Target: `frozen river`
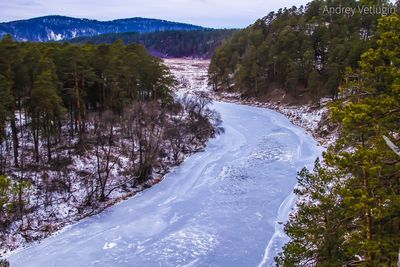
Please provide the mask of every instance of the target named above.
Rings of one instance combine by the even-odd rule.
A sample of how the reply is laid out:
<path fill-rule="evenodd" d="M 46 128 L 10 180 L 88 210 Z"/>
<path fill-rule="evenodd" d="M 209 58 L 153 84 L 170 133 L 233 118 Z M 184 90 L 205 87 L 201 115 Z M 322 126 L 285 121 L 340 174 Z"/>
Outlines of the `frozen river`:
<path fill-rule="evenodd" d="M 11 266 L 198 266 L 269 266 L 273 261 L 273 257 L 285 241 L 280 222 L 285 220 L 294 200 L 291 193 L 296 181 L 296 172 L 306 165 L 310 166 L 321 151 L 316 142 L 301 129 L 293 125 L 282 115 L 270 110 L 226 103 L 218 102 L 213 105 L 222 115 L 225 132 L 209 142 L 205 151 L 193 155 L 167 175 L 162 182 L 128 200 L 108 209 L 99 215 L 88 218 L 72 226 L 64 231 L 10 257 Z M 203 71 L 199 66 L 192 66 L 196 73 Z M 197 79 L 194 87 L 202 80 Z"/>

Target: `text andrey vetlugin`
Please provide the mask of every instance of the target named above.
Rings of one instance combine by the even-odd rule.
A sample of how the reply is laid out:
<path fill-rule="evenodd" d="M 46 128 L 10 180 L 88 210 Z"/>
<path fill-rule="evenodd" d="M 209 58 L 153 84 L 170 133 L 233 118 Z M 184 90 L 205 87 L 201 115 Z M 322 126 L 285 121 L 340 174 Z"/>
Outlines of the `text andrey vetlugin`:
<path fill-rule="evenodd" d="M 384 6 L 363 6 L 351 7 L 347 7 L 340 5 L 336 7 L 324 7 L 323 12 L 324 14 L 333 15 L 341 15 L 339 14 L 353 16 L 357 13 L 364 15 L 379 15 L 386 16 L 396 12 L 396 10 L 394 7 Z"/>

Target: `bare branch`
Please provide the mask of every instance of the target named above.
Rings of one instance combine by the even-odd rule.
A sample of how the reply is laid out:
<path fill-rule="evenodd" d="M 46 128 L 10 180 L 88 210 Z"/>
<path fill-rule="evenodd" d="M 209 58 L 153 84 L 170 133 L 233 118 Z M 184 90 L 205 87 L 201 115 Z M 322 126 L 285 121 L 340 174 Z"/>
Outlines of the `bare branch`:
<path fill-rule="evenodd" d="M 388 137 L 384 136 L 383 137 L 384 139 L 389 148 L 395 153 L 399 156 L 400 156 L 400 148 L 395 145 Z"/>

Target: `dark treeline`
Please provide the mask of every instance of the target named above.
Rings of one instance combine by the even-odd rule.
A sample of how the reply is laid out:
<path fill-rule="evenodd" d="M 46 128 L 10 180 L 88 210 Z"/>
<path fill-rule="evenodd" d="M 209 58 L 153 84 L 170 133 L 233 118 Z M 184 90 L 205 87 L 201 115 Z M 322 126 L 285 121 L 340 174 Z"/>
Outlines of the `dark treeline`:
<path fill-rule="evenodd" d="M 378 15 L 361 14 L 357 12 L 354 16 L 342 14 L 331 14 L 324 9 L 338 6 L 356 8 L 363 5 L 368 6 L 391 6 L 389 1 L 324 0 L 315 0 L 305 6 L 281 9 L 276 12 L 272 12 L 249 27 L 235 34 L 231 40 L 218 48 L 213 56 L 209 71 L 210 81 L 215 90 L 231 91 L 240 92 L 244 96 L 260 96 L 268 94 L 273 89 L 278 88 L 295 98 L 302 96 L 317 103 L 321 96 L 329 95 L 334 99 L 338 94 L 338 88 L 347 67 L 356 67 L 362 53 L 366 51 L 372 44 L 371 38 L 375 33 Z"/>
<path fill-rule="evenodd" d="M 207 139 L 216 131 L 211 121 L 219 116 L 206 107 L 210 100 L 206 98 L 193 98 L 173 99 L 171 89 L 175 82 L 168 69 L 160 60 L 148 54 L 144 46 L 132 44 L 126 46 L 120 41 L 107 45 L 78 45 L 54 43 L 17 43 L 7 36 L 0 43 L 0 232 L 0 248 L 7 249 L 19 244 L 14 242 L 15 234 L 27 241 L 45 236 L 56 228 L 55 224 L 81 217 L 93 211 L 116 192 L 129 191 L 148 182 L 149 177 L 161 175 L 172 165 L 181 163 L 185 155 L 202 148 Z M 63 212 L 66 205 L 68 213 Z M 59 205 L 64 205 L 62 210 Z"/>
<path fill-rule="evenodd" d="M 233 35 L 238 30 L 230 29 L 223 29 L 219 30 L 213 29 L 203 29 L 205 30 L 187 31 L 167 31 L 141 34 L 137 33 L 119 33 L 107 34 L 91 37 L 81 37 L 70 40 L 70 42 L 83 44 L 88 43 L 100 44 L 107 43 L 112 43 L 119 39 L 123 40 L 125 44 L 130 44 L 134 43 L 144 45 L 149 51 L 151 53 L 157 56 L 168 57 L 178 57 L 210 58 L 216 48 Z"/>

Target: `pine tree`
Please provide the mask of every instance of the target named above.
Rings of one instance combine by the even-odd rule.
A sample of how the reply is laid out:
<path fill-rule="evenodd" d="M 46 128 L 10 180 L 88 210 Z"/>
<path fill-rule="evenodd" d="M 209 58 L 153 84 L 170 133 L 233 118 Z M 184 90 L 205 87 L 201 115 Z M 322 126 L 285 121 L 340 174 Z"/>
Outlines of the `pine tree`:
<path fill-rule="evenodd" d="M 320 90 L 320 74 L 315 70 L 314 70 L 310 72 L 308 79 L 308 88 L 310 92 L 314 103 L 318 105 L 320 104 L 320 98 L 321 98 L 319 90 Z"/>
<path fill-rule="evenodd" d="M 41 132 L 47 143 L 47 153 L 48 161 L 51 161 L 51 138 L 56 134 L 59 129 L 58 126 L 58 122 L 63 116 L 65 112 L 65 109 L 62 104 L 62 100 L 58 93 L 58 79 L 55 73 L 55 67 L 52 61 L 45 57 L 41 62 L 42 69 L 41 72 L 34 83 L 29 102 L 30 104 L 30 111 L 32 118 L 32 128 L 35 146 L 35 156 L 36 162 L 39 162 L 40 155 L 39 152 L 39 133 Z"/>
<path fill-rule="evenodd" d="M 19 155 L 18 151 L 19 145 L 18 132 L 15 115 L 16 109 L 15 95 L 14 86 L 15 81 L 14 79 L 15 71 L 15 67 L 19 62 L 18 45 L 12 40 L 11 36 L 7 35 L 3 39 L 0 43 L 0 72 L 5 79 L 7 87 L 6 90 L 7 97 L 10 101 L 10 113 L 8 114 L 11 128 L 12 132 L 13 144 L 14 163 L 15 167 L 19 167 Z"/>
<path fill-rule="evenodd" d="M 285 232 L 291 237 L 291 241 L 285 245 L 282 253 L 276 257 L 277 266 L 340 266 L 341 263 L 349 261 L 350 258 L 345 251 L 350 247 L 346 243 L 345 234 L 347 227 L 351 222 L 351 219 L 347 217 L 345 207 L 338 196 L 343 185 L 341 178 L 342 173 L 323 165 L 317 159 L 314 169 L 312 173 L 305 169 L 298 173 L 298 184 L 295 190 L 301 201 L 298 204 L 298 211 L 291 215 L 289 223 L 285 225 Z"/>
<path fill-rule="evenodd" d="M 3 75 L 0 74 L 0 174 L 4 174 L 6 165 L 6 158 L 3 152 L 6 149 L 2 149 L 6 146 L 5 144 L 6 138 L 7 140 L 6 127 L 8 119 L 12 116 L 12 109 L 11 111 L 12 103 L 12 96 L 9 95 L 9 91 L 8 90 L 9 86 L 6 79 Z"/>
<path fill-rule="evenodd" d="M 6 176 L 2 174 L 0 176 L 0 228 L 3 228 L 9 219 L 7 215 L 7 205 L 9 204 L 11 187 L 11 180 Z"/>
<path fill-rule="evenodd" d="M 298 211 L 294 213 L 286 227 L 286 231 L 292 239 L 285 247 L 283 252 L 277 259 L 277 264 L 290 266 L 303 265 L 309 262 L 319 266 L 333 265 L 382 266 L 394 266 L 398 261 L 398 254 L 400 242 L 400 182 L 399 177 L 400 161 L 397 155 L 386 144 L 382 136 L 398 136 L 400 123 L 400 60 L 400 19 L 398 15 L 380 18 L 376 46 L 363 54 L 360 63 L 360 70 L 352 75 L 353 79 L 344 84 L 341 98 L 331 109 L 333 116 L 342 126 L 341 134 L 336 144 L 328 149 L 324 156 L 324 167 L 317 164 L 313 175 L 303 171 L 299 176 L 300 190 L 297 191 L 301 200 Z M 331 217 L 336 228 L 327 227 Z"/>

